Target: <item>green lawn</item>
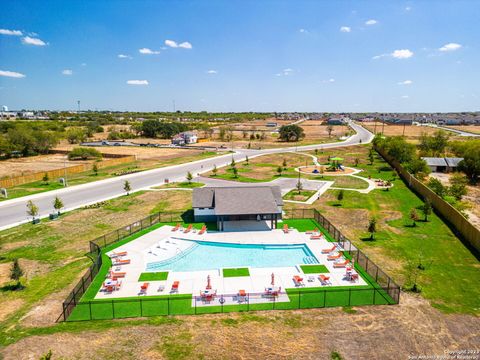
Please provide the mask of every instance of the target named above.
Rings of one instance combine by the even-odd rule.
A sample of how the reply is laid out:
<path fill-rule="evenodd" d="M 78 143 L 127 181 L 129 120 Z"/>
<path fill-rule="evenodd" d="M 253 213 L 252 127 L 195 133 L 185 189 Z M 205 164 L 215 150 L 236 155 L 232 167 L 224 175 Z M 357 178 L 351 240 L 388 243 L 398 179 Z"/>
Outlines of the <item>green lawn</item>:
<path fill-rule="evenodd" d="M 325 265 L 317 264 L 319 265 L 300 265 L 300 267 L 302 270 L 304 274 L 330 273 L 329 272 Z"/>
<path fill-rule="evenodd" d="M 223 269 L 223 277 L 237 277 L 250 276 L 249 269 L 247 268 L 229 268 L 227 269 Z"/>
<path fill-rule="evenodd" d="M 283 199 L 287 200 L 304 201 L 308 200 L 311 197 L 317 192 L 313 190 L 301 190 L 300 192 L 297 190 L 292 190 L 283 196 Z"/>
<path fill-rule="evenodd" d="M 155 189 L 174 188 L 185 188 L 187 189 L 201 187 L 205 185 L 204 183 L 196 182 L 174 182 L 166 184 L 160 186 L 152 187 Z"/>
<path fill-rule="evenodd" d="M 141 273 L 138 280 L 139 282 L 146 281 L 162 281 L 167 280 L 169 273 L 170 272 L 143 272 L 145 273 Z"/>

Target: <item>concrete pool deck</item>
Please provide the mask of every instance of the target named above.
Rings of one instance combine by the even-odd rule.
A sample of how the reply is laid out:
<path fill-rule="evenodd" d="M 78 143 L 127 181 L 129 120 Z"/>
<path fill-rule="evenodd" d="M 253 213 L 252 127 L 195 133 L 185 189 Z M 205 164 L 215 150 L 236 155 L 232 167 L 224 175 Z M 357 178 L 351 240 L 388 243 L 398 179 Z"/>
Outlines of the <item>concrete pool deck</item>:
<path fill-rule="evenodd" d="M 119 290 L 110 293 L 98 292 L 94 299 L 112 299 L 138 296 L 140 292 L 140 287 L 144 282 L 138 281 L 140 274 L 146 272 L 146 264 L 153 261 L 162 261 L 180 254 L 191 246 L 192 242 L 181 239 L 238 244 L 305 244 L 318 260 L 320 264 L 326 265 L 332 286 L 359 286 L 368 284 L 360 277 L 355 283 L 344 279 L 346 268 L 333 268 L 334 261 L 327 260 L 327 254 L 322 254 L 322 249 L 331 248 L 333 243 L 329 242 L 325 239 L 311 240 L 309 235 L 292 228 L 287 235 L 281 230 L 216 232 L 209 232 L 199 235 L 197 230 L 185 234 L 182 229 L 173 233 L 172 226 L 165 225 L 111 251 L 106 255 L 126 251 L 127 255 L 122 258 L 131 260 L 129 264 L 118 266 L 113 266 L 113 270 L 126 273 Z M 207 283 L 207 276 L 210 276 L 212 290 L 217 291 L 217 298 L 209 304 L 197 300 L 197 306 L 219 305 L 218 300 L 220 294 L 236 295 L 240 289 L 248 293 L 263 293 L 266 287 L 271 286 L 271 274 L 275 274 L 275 286 L 281 287 L 281 295 L 276 298 L 275 302 L 289 301 L 288 297 L 284 290 L 288 288 L 295 288 L 292 276 L 297 275 L 304 279 L 304 288 L 322 287 L 317 274 L 304 274 L 297 263 L 287 267 L 269 267 L 265 268 L 249 267 L 250 276 L 240 277 L 223 277 L 221 268 L 217 268 L 212 262 L 212 268 L 208 270 L 183 272 L 179 271 L 170 271 L 167 281 L 148 281 L 149 285 L 146 296 L 169 295 L 174 281 L 180 281 L 177 294 L 192 294 L 199 297 L 201 291 L 205 290 Z M 249 302 L 272 302 L 271 298 L 256 296 Z M 238 303 L 232 296 L 225 296 L 225 304 Z M 158 291 L 162 286 L 164 291 Z"/>

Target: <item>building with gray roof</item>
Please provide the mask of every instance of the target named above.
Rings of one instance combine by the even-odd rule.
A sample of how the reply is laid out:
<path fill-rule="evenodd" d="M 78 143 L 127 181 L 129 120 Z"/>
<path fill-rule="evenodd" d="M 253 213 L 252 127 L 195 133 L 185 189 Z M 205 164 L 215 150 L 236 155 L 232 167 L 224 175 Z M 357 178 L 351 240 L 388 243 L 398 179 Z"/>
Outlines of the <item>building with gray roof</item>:
<path fill-rule="evenodd" d="M 276 186 L 240 186 L 238 187 L 211 187 L 195 188 L 193 191 L 193 198 L 192 203 L 194 211 L 194 217 L 196 222 L 217 222 L 217 226 L 220 231 L 224 231 L 224 221 L 231 221 L 252 220 L 257 221 L 270 220 L 272 229 L 276 227 L 277 220 L 281 219 L 283 203 L 280 187 Z"/>

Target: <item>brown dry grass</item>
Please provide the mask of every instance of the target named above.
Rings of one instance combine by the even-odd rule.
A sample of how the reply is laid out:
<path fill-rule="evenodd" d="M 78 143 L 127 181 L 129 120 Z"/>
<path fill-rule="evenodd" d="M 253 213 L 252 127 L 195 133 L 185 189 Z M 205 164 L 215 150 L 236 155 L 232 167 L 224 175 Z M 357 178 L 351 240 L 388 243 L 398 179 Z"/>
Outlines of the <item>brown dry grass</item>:
<path fill-rule="evenodd" d="M 0 178 L 4 177 L 19 176 L 26 175 L 32 173 L 64 168 L 65 164 L 65 155 L 57 154 L 52 154 L 50 155 L 43 155 L 21 158 L 10 159 L 1 161 L 0 172 Z M 91 162 L 92 161 L 68 161 L 67 159 L 66 164 L 67 167 Z"/>
<path fill-rule="evenodd" d="M 2 352 L 5 360 L 13 359 L 38 358 L 51 349 L 55 358 L 96 359 L 294 359 L 329 359 L 331 351 L 337 351 L 346 359 L 405 359 L 410 355 L 443 355 L 445 350 L 464 349 L 478 349 L 480 345 L 478 337 L 480 323 L 476 317 L 464 315 L 446 315 L 433 308 L 424 299 L 404 293 L 399 306 L 376 306 L 355 308 L 356 313 L 350 315 L 339 308 L 267 312 L 225 314 L 177 317 L 160 325 L 146 325 L 130 326 L 126 320 L 123 327 L 105 331 L 62 332 L 57 334 L 29 337 L 5 348 Z"/>
<path fill-rule="evenodd" d="M 480 134 L 480 125 L 446 125 L 446 127 L 459 130 L 473 133 L 478 134 Z"/>

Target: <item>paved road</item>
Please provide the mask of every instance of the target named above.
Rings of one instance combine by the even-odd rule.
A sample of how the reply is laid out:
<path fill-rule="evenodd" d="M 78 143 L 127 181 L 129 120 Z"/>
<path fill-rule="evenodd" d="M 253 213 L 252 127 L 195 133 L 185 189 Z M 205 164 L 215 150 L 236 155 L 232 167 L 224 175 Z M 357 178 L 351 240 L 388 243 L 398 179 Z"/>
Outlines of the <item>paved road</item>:
<path fill-rule="evenodd" d="M 124 194 L 123 185 L 125 179 L 129 181 L 134 191 L 145 189 L 156 185 L 163 184 L 165 179 L 172 181 L 184 181 L 187 171 L 196 174 L 211 170 L 215 164 L 218 167 L 229 165 L 233 157 L 237 162 L 244 160 L 247 155 L 251 158 L 267 154 L 281 153 L 288 151 L 302 151 L 313 150 L 317 148 L 322 149 L 341 147 L 370 142 L 374 138 L 371 133 L 359 125 L 352 123 L 352 127 L 357 133 L 346 140 L 341 142 L 314 145 L 258 150 L 238 149 L 235 153 L 178 165 L 155 169 L 137 173 L 70 187 L 5 201 L 0 203 L 0 230 L 8 228 L 29 221 L 26 212 L 26 204 L 28 200 L 33 200 L 40 210 L 39 217 L 47 217 L 49 213 L 53 211 L 53 201 L 56 195 L 61 198 L 65 206 L 64 212 L 87 205 L 117 197 Z"/>

